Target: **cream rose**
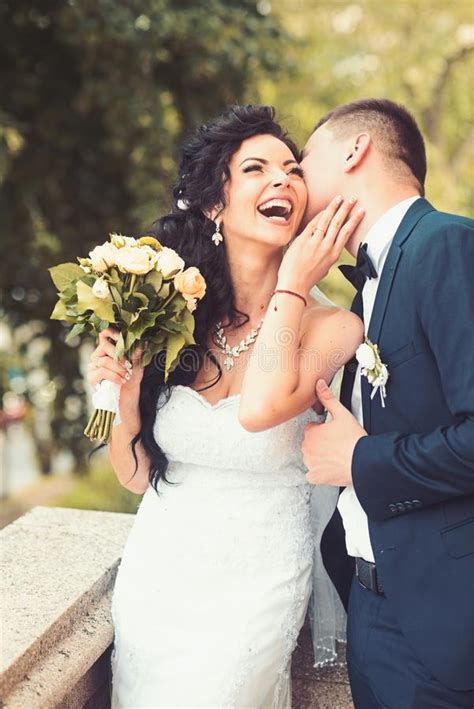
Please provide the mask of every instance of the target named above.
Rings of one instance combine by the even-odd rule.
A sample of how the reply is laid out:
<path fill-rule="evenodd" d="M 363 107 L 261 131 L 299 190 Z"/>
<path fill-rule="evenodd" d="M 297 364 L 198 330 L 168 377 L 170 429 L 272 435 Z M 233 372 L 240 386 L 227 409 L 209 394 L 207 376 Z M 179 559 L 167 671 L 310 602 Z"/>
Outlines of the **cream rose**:
<path fill-rule="evenodd" d="M 94 283 L 92 287 L 92 291 L 93 295 L 100 299 L 104 299 L 108 297 L 110 293 L 108 283 L 101 278 L 98 278 Z"/>
<path fill-rule="evenodd" d="M 124 246 L 118 250 L 117 261 L 118 268 L 125 273 L 130 273 L 138 275 L 146 274 L 153 269 L 156 263 L 158 255 L 155 250 L 148 246 Z"/>
<path fill-rule="evenodd" d="M 91 261 L 92 267 L 96 272 L 102 272 L 113 266 L 117 265 L 117 257 L 119 250 L 114 245 L 109 242 L 104 243 L 104 244 L 97 246 L 88 254 Z"/>
<path fill-rule="evenodd" d="M 184 261 L 172 248 L 164 247 L 157 253 L 157 268 L 162 274 L 164 278 L 167 278 L 176 271 L 181 272 L 185 266 Z"/>
<path fill-rule="evenodd" d="M 180 273 L 175 276 L 174 281 L 175 288 L 180 292 L 187 301 L 202 299 L 204 297 L 206 290 L 206 283 L 202 275 L 197 267 L 190 267 L 181 273 Z"/>

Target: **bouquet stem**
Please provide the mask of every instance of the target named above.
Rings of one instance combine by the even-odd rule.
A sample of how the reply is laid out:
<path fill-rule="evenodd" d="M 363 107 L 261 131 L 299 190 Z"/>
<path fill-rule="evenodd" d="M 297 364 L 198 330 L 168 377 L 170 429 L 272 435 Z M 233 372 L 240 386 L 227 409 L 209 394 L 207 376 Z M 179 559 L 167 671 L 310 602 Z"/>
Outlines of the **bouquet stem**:
<path fill-rule="evenodd" d="M 83 433 L 91 440 L 97 440 L 104 443 L 108 443 L 110 439 L 113 424 L 116 414 L 113 412 L 100 409 L 96 409 L 91 416 L 87 425 Z"/>

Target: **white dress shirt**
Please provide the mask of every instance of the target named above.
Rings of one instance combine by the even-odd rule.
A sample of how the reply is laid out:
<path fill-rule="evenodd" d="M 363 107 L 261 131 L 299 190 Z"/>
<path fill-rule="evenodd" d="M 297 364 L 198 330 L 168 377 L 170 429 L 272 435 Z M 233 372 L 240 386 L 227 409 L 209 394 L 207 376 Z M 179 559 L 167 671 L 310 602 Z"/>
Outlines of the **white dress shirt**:
<path fill-rule="evenodd" d="M 367 251 L 378 274 L 377 278 L 367 279 L 362 290 L 362 294 L 365 330 L 368 331 L 378 286 L 387 255 L 398 227 L 409 208 L 420 196 L 416 195 L 400 202 L 384 213 L 370 229 L 364 241 L 368 245 Z M 342 518 L 346 535 L 346 543 L 348 554 L 355 557 L 361 557 L 368 561 L 374 562 L 374 556 L 369 534 L 368 520 L 352 486 L 348 486 L 340 495 L 338 503 L 338 508 Z M 364 425 L 361 392 L 361 374 L 359 365 L 355 377 L 350 409 L 361 425 Z"/>

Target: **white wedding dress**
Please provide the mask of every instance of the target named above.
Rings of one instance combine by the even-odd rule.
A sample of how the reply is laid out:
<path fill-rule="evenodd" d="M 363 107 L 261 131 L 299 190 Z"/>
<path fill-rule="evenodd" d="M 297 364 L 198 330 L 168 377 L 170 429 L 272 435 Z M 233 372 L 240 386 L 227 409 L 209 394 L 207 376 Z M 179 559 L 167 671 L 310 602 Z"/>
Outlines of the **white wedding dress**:
<path fill-rule="evenodd" d="M 225 707 L 272 708 L 291 707 L 290 663 L 297 637 L 304 620 L 311 593 L 314 538 L 311 526 L 310 490 L 300 448 L 306 423 L 320 420 L 312 409 L 265 432 L 249 433 L 238 422 L 239 395 L 230 396 L 212 406 L 201 394 L 186 386 L 176 385 L 155 419 L 155 437 L 170 462 L 166 477 L 176 485 L 159 484 L 160 496 L 150 486 L 144 494 L 123 553 L 111 604 L 115 636 L 112 658 L 112 709 Z"/>

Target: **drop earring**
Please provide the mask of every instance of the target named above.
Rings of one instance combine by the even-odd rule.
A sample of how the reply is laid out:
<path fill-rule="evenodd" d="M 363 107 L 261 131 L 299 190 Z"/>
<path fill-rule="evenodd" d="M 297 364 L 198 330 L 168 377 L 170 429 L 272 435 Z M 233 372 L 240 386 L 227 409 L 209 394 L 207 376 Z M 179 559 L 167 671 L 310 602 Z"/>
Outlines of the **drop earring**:
<path fill-rule="evenodd" d="M 212 239 L 215 245 L 218 246 L 223 240 L 223 236 L 220 231 L 220 224 L 219 222 L 215 222 L 215 231 L 213 235 L 212 234 Z"/>

